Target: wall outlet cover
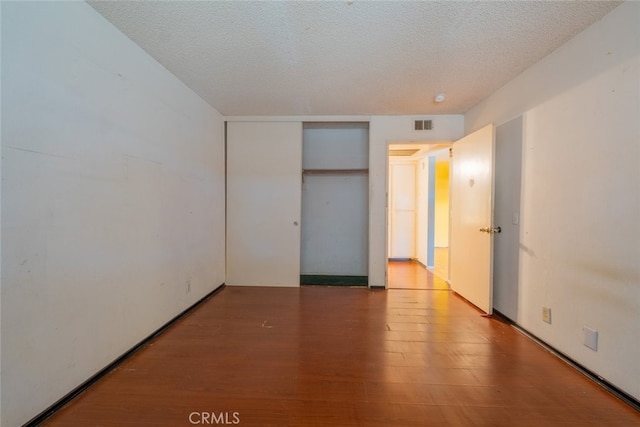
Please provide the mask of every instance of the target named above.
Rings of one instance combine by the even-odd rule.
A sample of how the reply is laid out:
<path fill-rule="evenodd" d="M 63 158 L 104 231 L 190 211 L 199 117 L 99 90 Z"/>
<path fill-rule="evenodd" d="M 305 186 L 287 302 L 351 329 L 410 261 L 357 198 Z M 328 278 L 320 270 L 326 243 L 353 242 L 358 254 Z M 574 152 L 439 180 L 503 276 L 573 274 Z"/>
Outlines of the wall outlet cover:
<path fill-rule="evenodd" d="M 586 326 L 583 327 L 584 335 L 584 345 L 590 348 L 595 351 L 597 351 L 598 343 L 598 332 L 595 330 Z"/>
<path fill-rule="evenodd" d="M 550 324 L 552 323 L 551 318 L 551 308 L 547 307 L 543 307 L 542 310 L 542 320 L 546 323 Z"/>

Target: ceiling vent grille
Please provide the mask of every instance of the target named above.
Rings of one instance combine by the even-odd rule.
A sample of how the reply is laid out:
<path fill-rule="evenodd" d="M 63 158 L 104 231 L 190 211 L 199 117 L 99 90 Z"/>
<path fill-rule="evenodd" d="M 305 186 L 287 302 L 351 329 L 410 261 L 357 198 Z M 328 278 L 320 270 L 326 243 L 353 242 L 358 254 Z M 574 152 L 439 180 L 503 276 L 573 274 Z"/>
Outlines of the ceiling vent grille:
<path fill-rule="evenodd" d="M 432 128 L 432 120 L 415 120 L 414 123 L 414 130 L 431 130 Z"/>

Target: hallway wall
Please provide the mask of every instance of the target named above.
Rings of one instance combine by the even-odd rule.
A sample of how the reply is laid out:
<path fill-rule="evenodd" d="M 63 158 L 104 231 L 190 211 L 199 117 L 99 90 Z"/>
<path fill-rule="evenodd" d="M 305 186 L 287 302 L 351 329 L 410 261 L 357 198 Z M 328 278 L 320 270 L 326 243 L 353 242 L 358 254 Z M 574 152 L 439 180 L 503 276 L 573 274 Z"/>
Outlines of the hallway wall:
<path fill-rule="evenodd" d="M 519 304 L 517 322 L 529 331 L 636 398 L 640 400 L 640 348 L 637 344 L 640 313 L 640 126 L 640 2 L 626 2 L 465 114 L 465 132 L 469 133 L 490 122 L 499 125 L 520 114 L 524 115 L 523 173 L 520 248 Z M 583 326 L 599 331 L 597 352 L 583 345 Z M 552 324 L 543 323 L 541 314 L 543 306 L 552 308 Z"/>
<path fill-rule="evenodd" d="M 219 114 L 84 2 L 2 2 L 2 413 L 1 426 L 21 426 L 186 308 L 224 282 L 224 169 L 223 120 Z"/>
<path fill-rule="evenodd" d="M 449 246 L 449 174 L 450 164 L 448 160 L 437 160 L 435 174 L 436 175 L 435 190 L 435 247 L 445 248 Z"/>

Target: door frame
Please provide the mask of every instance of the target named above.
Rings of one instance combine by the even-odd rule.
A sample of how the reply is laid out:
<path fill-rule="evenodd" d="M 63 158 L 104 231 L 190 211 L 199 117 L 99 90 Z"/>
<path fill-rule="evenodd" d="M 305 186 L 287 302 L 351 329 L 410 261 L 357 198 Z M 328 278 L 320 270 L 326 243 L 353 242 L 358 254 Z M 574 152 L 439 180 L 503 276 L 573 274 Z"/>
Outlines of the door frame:
<path fill-rule="evenodd" d="M 391 181 L 391 172 L 390 151 L 394 146 L 401 149 L 413 149 L 417 148 L 422 151 L 415 159 L 416 163 L 421 157 L 427 164 L 431 156 L 439 156 L 446 152 L 449 159 L 448 152 L 454 142 L 445 140 L 431 141 L 412 141 L 392 140 L 388 139 L 386 142 L 386 176 L 385 185 L 386 193 L 385 212 L 385 260 L 384 264 L 385 276 L 385 289 L 388 289 L 388 265 L 390 253 L 389 249 L 390 245 L 391 225 L 391 196 L 389 192 Z M 426 239 L 425 262 L 426 260 L 428 265 L 429 253 L 435 254 L 435 227 L 430 230 L 427 223 L 427 231 L 428 235 Z M 427 215 L 435 197 L 435 188 L 431 185 L 436 182 L 432 179 L 429 180 Z M 434 267 L 425 265 L 428 269 Z M 432 171 L 435 173 L 435 164 Z M 434 216 L 430 215 L 427 219 Z"/>

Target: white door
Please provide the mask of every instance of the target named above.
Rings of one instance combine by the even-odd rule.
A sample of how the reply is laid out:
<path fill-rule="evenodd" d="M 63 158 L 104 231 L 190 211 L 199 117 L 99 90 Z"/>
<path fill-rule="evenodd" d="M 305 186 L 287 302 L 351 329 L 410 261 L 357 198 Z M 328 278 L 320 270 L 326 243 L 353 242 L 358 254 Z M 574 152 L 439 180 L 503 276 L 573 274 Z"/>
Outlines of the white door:
<path fill-rule="evenodd" d="M 226 285 L 268 286 L 300 286 L 300 232 L 302 153 L 302 122 L 229 122 L 227 126 L 227 210 Z"/>
<path fill-rule="evenodd" d="M 416 170 L 415 163 L 392 162 L 389 166 L 390 168 L 390 187 L 389 191 L 390 209 L 390 220 L 389 259 L 412 259 L 416 257 L 416 189 Z"/>
<path fill-rule="evenodd" d="M 492 300 L 492 243 L 494 233 L 498 232 L 498 228 L 493 226 L 493 171 L 495 130 L 491 124 L 454 143 L 450 183 L 451 189 L 450 212 L 450 285 L 453 290 L 486 313 L 491 314 L 493 309 Z"/>
<path fill-rule="evenodd" d="M 494 223 L 501 226 L 501 233 L 495 236 L 493 253 L 494 257 L 493 283 L 494 287 L 494 308 L 511 320 L 518 321 L 518 307 L 519 295 L 518 280 L 519 274 L 520 228 L 519 223 L 521 199 L 521 168 L 523 120 L 521 116 L 496 128 L 495 169 Z"/>

